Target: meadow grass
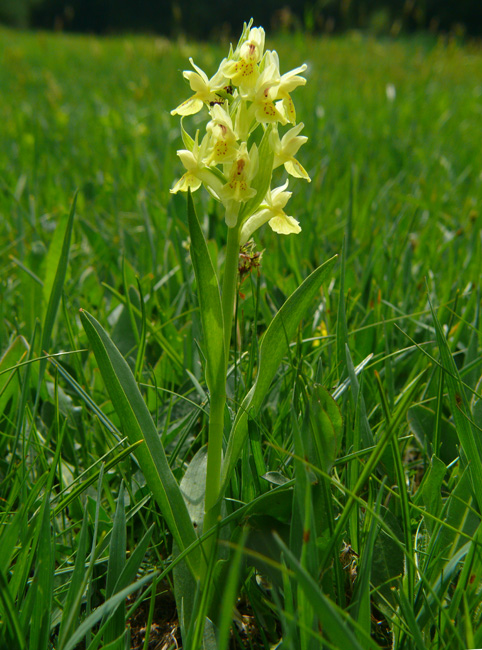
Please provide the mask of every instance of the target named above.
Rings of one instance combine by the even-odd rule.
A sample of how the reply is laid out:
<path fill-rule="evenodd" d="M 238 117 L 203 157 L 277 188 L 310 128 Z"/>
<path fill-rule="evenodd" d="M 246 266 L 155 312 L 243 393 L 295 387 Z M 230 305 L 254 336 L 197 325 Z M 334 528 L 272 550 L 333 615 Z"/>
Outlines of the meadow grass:
<path fill-rule="evenodd" d="M 478 46 L 420 38 L 380 41 L 356 34 L 319 40 L 300 34 L 269 39 L 287 70 L 306 61 L 308 85 L 297 92 L 297 117 L 310 139 L 299 155 L 313 182 L 297 185 L 289 206 L 304 230 L 285 239 L 264 228 L 255 238 L 263 254 L 261 268 L 243 283 L 238 303 L 235 344 L 230 372 L 228 419 L 257 373 L 257 339 L 281 304 L 316 266 L 338 253 L 341 260 L 300 327 L 257 420 L 250 422 L 249 439 L 231 485 L 221 541 L 234 554 L 219 598 L 217 648 L 335 648 L 482 648 L 482 546 L 482 437 L 480 309 L 482 170 L 482 52 Z M 174 43 L 154 37 L 98 38 L 2 31 L 0 137 L 0 647 L 44 649 L 142 647 L 138 627 L 158 623 L 151 635 L 174 649 L 176 624 L 170 589 L 173 568 L 172 539 L 128 445 L 77 314 L 84 307 L 101 322 L 131 366 L 159 432 L 175 477 L 181 480 L 194 453 L 206 441 L 207 401 L 202 369 L 201 326 L 190 259 L 185 197 L 168 194 L 182 170 L 175 153 L 180 146 L 179 122 L 168 113 L 187 95 L 181 74 L 190 56 L 211 75 L 225 51 L 225 44 Z M 197 210 L 214 260 L 221 264 L 226 234 L 222 213 L 212 199 L 197 193 Z M 339 407 L 326 418 L 326 390 Z M 75 217 L 67 220 L 76 189 Z M 237 622 L 229 633 L 235 603 Z M 217 647 L 206 637 L 205 648 Z"/>

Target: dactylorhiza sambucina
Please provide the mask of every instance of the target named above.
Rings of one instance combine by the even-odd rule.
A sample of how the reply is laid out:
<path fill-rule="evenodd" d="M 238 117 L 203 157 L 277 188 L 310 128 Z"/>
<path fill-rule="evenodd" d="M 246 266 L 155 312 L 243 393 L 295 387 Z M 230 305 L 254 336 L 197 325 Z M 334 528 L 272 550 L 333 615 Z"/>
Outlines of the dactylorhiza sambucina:
<path fill-rule="evenodd" d="M 240 40 L 235 50 L 231 47 L 228 57 L 224 59 L 211 79 L 190 59 L 193 70 L 183 72 L 194 94 L 171 112 L 181 116 L 181 129 L 185 149 L 179 150 L 178 155 L 186 170 L 170 192 L 195 191 L 203 185 L 225 207 L 225 219 L 228 227 L 239 229 L 239 244 L 243 245 L 257 229 L 267 222 L 274 231 L 280 234 L 300 233 L 301 229 L 297 220 L 285 213 L 285 207 L 291 195 L 287 190 L 288 180 L 281 187 L 271 188 L 272 171 L 283 164 L 288 175 L 310 181 L 310 177 L 295 156 L 308 137 L 300 135 L 304 123 L 296 124 L 296 112 L 291 94 L 297 87 L 306 84 L 306 79 L 300 75 L 308 67 L 304 65 L 284 74 L 280 73 L 279 59 L 276 51 L 264 51 L 265 35 L 263 28 L 245 24 Z M 197 113 L 204 109 L 210 116 L 202 140 L 198 130 L 193 139 L 185 130 L 182 118 Z M 284 133 L 280 135 L 280 127 L 285 127 Z"/>

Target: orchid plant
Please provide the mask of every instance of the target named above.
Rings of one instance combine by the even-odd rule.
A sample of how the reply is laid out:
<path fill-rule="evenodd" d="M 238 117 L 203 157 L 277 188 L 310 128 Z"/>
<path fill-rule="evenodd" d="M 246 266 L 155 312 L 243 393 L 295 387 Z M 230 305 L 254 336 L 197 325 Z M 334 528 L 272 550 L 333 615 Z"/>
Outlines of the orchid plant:
<path fill-rule="evenodd" d="M 232 47 L 211 79 L 190 59 L 193 70 L 183 72 L 193 94 L 171 112 L 181 117 L 181 132 L 184 148 L 177 153 L 186 171 L 172 187 L 171 193 L 188 193 L 188 219 L 191 242 L 190 251 L 196 279 L 203 334 L 202 348 L 205 361 L 205 378 L 209 395 L 209 419 L 208 444 L 196 453 L 179 486 L 171 470 L 155 426 L 129 367 L 99 323 L 86 312 L 81 312 L 82 319 L 113 402 L 130 442 L 137 445 L 135 452 L 148 484 L 159 504 L 174 541 L 174 554 L 185 560 L 175 574 L 175 588 L 183 636 L 191 639 L 189 647 L 198 647 L 192 637 L 202 639 L 209 616 L 209 603 L 214 599 L 213 576 L 223 574 L 211 568 L 222 561 L 217 539 L 224 515 L 224 498 L 246 441 L 249 418 L 256 418 L 266 394 L 307 307 L 311 304 L 334 263 L 334 257 L 314 271 L 289 298 L 272 320 L 260 343 L 256 379 L 238 409 L 227 407 L 226 386 L 236 294 L 238 289 L 240 246 L 246 248 L 253 234 L 266 223 L 279 235 L 297 234 L 302 230 L 297 220 L 285 212 L 289 200 L 288 181 L 273 187 L 274 171 L 282 167 L 289 176 L 310 182 L 310 177 L 296 157 L 300 148 L 308 139 L 301 134 L 303 123 L 297 124 L 292 92 L 305 83 L 306 64 L 281 75 L 278 52 L 265 49 L 265 33 L 262 27 L 252 27 L 252 21 L 245 25 L 236 49 Z M 227 241 L 221 289 L 194 206 L 192 194 L 203 186 L 222 206 L 227 230 Z M 205 133 L 189 135 L 183 122 L 201 111 L 206 113 Z M 194 602 L 194 592 L 204 607 L 202 616 Z"/>
<path fill-rule="evenodd" d="M 211 399 L 207 474 L 209 478 L 205 499 L 205 529 L 215 523 L 218 512 L 223 431 L 223 416 L 226 399 L 225 385 L 238 273 L 239 250 L 264 223 L 268 222 L 274 232 L 285 235 L 301 231 L 298 221 L 283 211 L 292 193 L 287 191 L 288 180 L 282 186 L 271 189 L 273 170 L 282 165 L 292 176 L 310 181 L 309 175 L 295 157 L 300 147 L 308 138 L 299 134 L 304 124 L 296 124 L 296 111 L 290 93 L 307 82 L 300 74 L 308 68 L 305 64 L 281 76 L 277 51 L 265 50 L 265 30 L 261 28 L 245 24 L 236 49 L 232 48 L 211 79 L 190 59 L 194 71 L 183 72 L 194 94 L 170 113 L 181 116 L 181 132 L 185 148 L 177 152 L 187 172 L 171 188 L 171 193 L 195 191 L 202 186 L 223 205 L 228 235 L 222 293 L 222 320 L 224 332 L 224 362 L 214 373 L 217 379 L 206 376 Z M 184 127 L 184 117 L 199 113 L 204 109 L 209 118 L 201 142 L 198 130 L 193 140 Z M 280 139 L 279 128 L 288 124 L 293 125 Z"/>

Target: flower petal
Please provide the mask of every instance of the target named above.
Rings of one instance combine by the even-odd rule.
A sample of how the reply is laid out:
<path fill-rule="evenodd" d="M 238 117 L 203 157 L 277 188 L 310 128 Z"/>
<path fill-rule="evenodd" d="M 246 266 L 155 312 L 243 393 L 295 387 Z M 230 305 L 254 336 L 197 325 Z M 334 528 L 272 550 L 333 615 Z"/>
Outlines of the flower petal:
<path fill-rule="evenodd" d="M 190 189 L 195 192 L 202 184 L 200 179 L 190 172 L 186 172 L 177 182 L 174 186 L 169 192 L 175 194 L 181 191 L 186 192 Z"/>
<path fill-rule="evenodd" d="M 199 98 L 194 96 L 180 104 L 179 106 L 171 111 L 171 115 L 175 115 L 177 114 L 183 116 L 192 115 L 197 113 L 201 110 L 203 106 L 203 101 Z"/>
<path fill-rule="evenodd" d="M 311 178 L 302 165 L 294 157 L 283 164 L 287 172 L 292 176 L 298 178 L 302 178 L 311 183 Z"/>
<path fill-rule="evenodd" d="M 302 231 L 298 221 L 292 217 L 283 214 L 270 219 L 269 224 L 273 231 L 279 234 L 297 234 Z"/>

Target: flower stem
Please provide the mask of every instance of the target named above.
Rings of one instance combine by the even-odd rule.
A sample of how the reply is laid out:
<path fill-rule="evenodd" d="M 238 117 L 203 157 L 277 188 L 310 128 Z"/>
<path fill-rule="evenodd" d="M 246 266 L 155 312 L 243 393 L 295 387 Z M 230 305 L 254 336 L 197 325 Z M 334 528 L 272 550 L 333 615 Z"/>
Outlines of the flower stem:
<path fill-rule="evenodd" d="M 239 251 L 239 227 L 228 228 L 228 234 L 222 293 L 222 305 L 225 333 L 224 341 L 225 353 L 225 367 L 223 373 L 218 373 L 219 380 L 216 386 L 211 389 L 208 443 L 207 474 L 205 493 L 205 502 L 203 526 L 203 532 L 206 532 L 216 525 L 220 512 L 221 505 L 220 484 L 222 457 L 222 449 L 224 422 L 224 412 L 226 401 L 226 375 L 229 358 L 234 309 L 237 286 Z M 216 540 L 212 535 L 203 546 L 208 561 Z"/>

